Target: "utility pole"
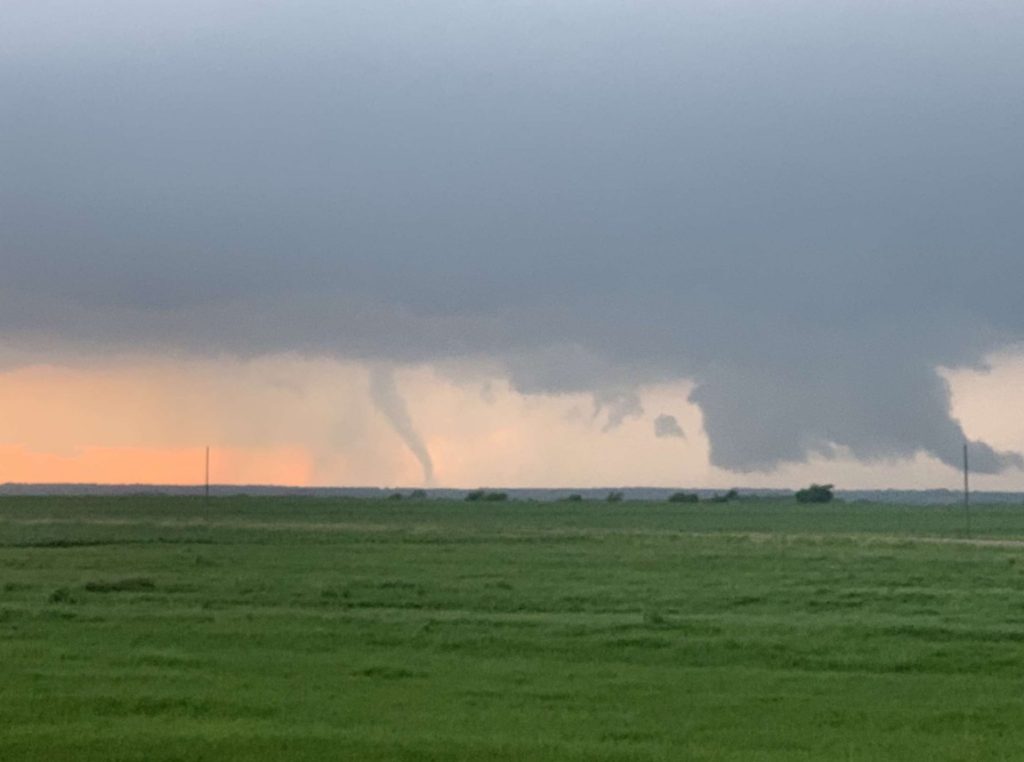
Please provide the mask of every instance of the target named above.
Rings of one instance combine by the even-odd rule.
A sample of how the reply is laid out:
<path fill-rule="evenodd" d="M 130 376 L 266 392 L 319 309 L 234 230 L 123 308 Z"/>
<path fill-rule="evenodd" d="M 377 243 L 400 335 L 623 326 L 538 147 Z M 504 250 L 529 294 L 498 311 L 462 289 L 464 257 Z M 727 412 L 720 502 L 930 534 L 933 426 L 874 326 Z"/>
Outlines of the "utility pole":
<path fill-rule="evenodd" d="M 968 446 L 966 441 L 963 446 L 963 464 L 964 486 L 964 507 L 966 527 L 966 534 L 969 538 L 971 534 L 970 508 L 969 503 L 969 476 L 968 453 Z"/>
<path fill-rule="evenodd" d="M 204 504 L 208 505 L 210 493 L 210 449 L 207 445 L 205 453 L 205 483 Z"/>

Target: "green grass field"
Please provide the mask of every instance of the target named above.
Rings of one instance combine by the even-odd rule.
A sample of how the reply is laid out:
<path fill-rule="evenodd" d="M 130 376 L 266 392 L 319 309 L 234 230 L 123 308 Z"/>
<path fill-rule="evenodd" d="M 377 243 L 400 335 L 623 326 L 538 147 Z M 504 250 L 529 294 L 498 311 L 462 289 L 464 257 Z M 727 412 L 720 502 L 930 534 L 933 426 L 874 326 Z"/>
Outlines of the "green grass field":
<path fill-rule="evenodd" d="M 971 541 L 963 538 L 963 513 L 958 509 L 859 504 L 816 506 L 758 499 L 723 505 L 507 503 L 233 498 L 134 498 L 12 498 L 0 500 L 0 760 L 377 760 L 1018 760 L 1024 757 L 1024 507 L 978 507 Z"/>

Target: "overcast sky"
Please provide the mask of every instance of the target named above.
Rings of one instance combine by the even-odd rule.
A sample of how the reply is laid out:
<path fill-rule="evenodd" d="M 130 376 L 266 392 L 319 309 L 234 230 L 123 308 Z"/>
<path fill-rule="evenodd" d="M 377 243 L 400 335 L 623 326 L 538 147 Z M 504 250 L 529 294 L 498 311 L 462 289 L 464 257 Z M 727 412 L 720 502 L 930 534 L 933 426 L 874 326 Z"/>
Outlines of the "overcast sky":
<path fill-rule="evenodd" d="M 698 410 L 711 466 L 742 475 L 835 456 L 872 463 L 925 457 L 955 466 L 965 434 L 939 369 L 973 367 L 1024 340 L 1024 4 L 1016 1 L 872 0 L 520 1 L 389 1 L 7 0 L 0 16 L 0 360 L 9 373 L 32 364 L 106 363 L 120 355 L 250 359 L 285 355 L 366 365 L 371 392 L 364 403 L 379 411 L 430 477 L 430 435 L 413 417 L 393 374 L 404 368 L 433 368 L 445 378 L 502 379 L 513 395 L 589 397 L 600 421 L 590 435 L 607 438 L 626 423 L 643 421 L 651 441 L 683 448 L 696 441 L 680 409 L 653 409 L 642 390 L 675 383 Z M 1021 466 L 1021 455 L 977 441 L 973 466 L 991 473 Z"/>

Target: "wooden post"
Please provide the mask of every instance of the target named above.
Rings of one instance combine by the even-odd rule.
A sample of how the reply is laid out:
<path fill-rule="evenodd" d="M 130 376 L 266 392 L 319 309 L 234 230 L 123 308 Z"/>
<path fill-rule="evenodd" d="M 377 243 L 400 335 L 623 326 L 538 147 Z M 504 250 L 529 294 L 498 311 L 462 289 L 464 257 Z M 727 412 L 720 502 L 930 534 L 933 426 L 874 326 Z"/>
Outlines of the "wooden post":
<path fill-rule="evenodd" d="M 969 473 L 968 446 L 966 441 L 963 446 L 963 464 L 964 486 L 964 497 L 963 499 L 964 505 L 966 532 L 967 537 L 971 537 L 971 527 L 969 497 Z"/>

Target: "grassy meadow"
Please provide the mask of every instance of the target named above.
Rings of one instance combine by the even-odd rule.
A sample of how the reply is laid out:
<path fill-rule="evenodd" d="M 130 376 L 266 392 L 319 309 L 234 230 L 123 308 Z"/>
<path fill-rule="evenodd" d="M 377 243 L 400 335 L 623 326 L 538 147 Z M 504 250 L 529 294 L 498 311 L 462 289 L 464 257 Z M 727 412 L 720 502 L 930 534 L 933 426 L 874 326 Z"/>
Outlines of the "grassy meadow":
<path fill-rule="evenodd" d="M 1024 750 L 1024 507 L 977 507 L 968 540 L 961 509 L 864 504 L 798 505 L 794 502 L 749 499 L 727 504 L 467 502 L 289 498 L 72 498 L 0 498 L 0 761 L 20 760 L 576 760 L 1019 760 Z"/>

